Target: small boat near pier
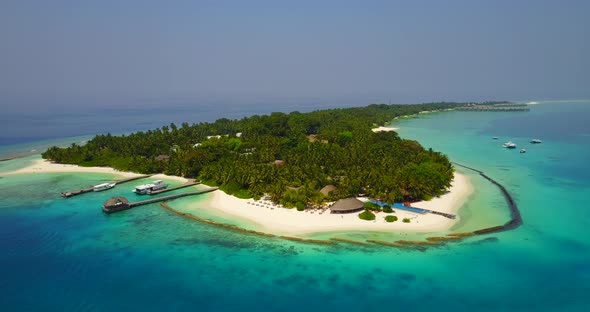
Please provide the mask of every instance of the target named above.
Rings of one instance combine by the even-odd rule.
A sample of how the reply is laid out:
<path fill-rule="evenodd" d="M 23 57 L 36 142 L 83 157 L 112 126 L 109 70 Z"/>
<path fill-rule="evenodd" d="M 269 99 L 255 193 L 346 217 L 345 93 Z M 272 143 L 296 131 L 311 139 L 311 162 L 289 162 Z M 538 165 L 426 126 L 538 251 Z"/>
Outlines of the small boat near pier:
<path fill-rule="evenodd" d="M 103 183 L 101 184 L 100 184 L 93 186 L 93 191 L 96 192 L 107 190 L 112 188 L 117 184 L 115 183 Z"/>
<path fill-rule="evenodd" d="M 168 184 L 164 183 L 164 181 L 160 180 L 155 180 L 153 183 L 136 186 L 133 192 L 139 195 L 152 194 L 150 193 L 154 192 L 168 188 Z"/>
<path fill-rule="evenodd" d="M 120 184 L 132 181 L 149 177 L 151 175 L 138 175 L 140 176 L 135 176 L 111 182 L 104 183 L 93 186 L 88 187 L 81 189 L 70 191 L 65 191 L 60 193 L 61 196 L 67 198 L 83 194 L 85 193 L 103 191 L 112 188 L 118 184 Z"/>

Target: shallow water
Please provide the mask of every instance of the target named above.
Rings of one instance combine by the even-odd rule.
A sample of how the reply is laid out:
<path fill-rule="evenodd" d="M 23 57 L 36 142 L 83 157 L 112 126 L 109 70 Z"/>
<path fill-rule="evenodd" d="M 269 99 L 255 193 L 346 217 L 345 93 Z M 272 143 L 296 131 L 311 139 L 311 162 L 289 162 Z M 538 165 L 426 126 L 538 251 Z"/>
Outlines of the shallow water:
<path fill-rule="evenodd" d="M 429 311 L 435 308 L 459 311 L 586 311 L 590 306 L 587 294 L 590 289 L 590 247 L 587 239 L 590 220 L 587 195 L 590 190 L 590 168 L 585 161 L 590 158 L 589 129 L 584 123 L 572 126 L 571 115 L 590 121 L 590 103 L 565 103 L 536 104 L 529 113 L 489 113 L 453 112 L 430 114 L 396 122 L 401 136 L 419 140 L 424 146 L 445 152 L 454 161 L 478 168 L 505 185 L 516 200 L 525 224 L 513 231 L 477 237 L 423 251 L 374 246 L 369 247 L 341 244 L 330 246 L 313 245 L 241 234 L 181 218 L 154 204 L 111 215 L 100 212 L 100 202 L 116 194 L 134 195 L 128 192 L 137 181 L 101 193 L 90 193 L 67 199 L 59 198 L 59 192 L 110 180 L 112 176 L 95 174 L 34 174 L 5 176 L 1 173 L 25 165 L 30 159 L 0 162 L 0 276 L 0 300 L 5 311 L 26 311 L 199 310 L 261 310 L 382 311 L 390 308 Z M 460 211 L 461 221 L 454 230 L 464 231 L 507 220 L 506 205 L 498 191 L 476 175 L 469 174 L 477 190 Z M 501 143 L 510 139 L 528 150 L 526 154 L 500 148 Z M 544 140 L 538 145 L 527 144 L 533 136 Z M 365 238 L 368 233 L 354 233 L 352 237 Z M 539 121 L 550 120 L 550 125 L 538 125 Z"/>

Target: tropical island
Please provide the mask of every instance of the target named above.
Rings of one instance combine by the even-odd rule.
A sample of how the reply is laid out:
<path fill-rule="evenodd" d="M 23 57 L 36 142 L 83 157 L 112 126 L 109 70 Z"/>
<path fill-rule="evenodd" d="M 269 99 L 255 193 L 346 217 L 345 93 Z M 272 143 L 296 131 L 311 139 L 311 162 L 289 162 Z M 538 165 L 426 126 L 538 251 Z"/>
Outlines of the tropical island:
<path fill-rule="evenodd" d="M 435 103 L 419 105 L 371 105 L 367 107 L 325 110 L 308 113 L 274 113 L 263 116 L 254 116 L 237 120 L 220 119 L 212 123 L 187 124 L 165 126 L 160 129 L 120 136 L 98 135 L 83 146 L 74 144 L 67 148 L 52 147 L 41 156 L 54 162 L 84 166 L 107 166 L 118 170 L 142 173 L 158 173 L 200 179 L 206 184 L 218 186 L 227 193 L 242 198 L 259 197 L 267 193 L 273 202 L 303 210 L 308 203 L 316 204 L 362 194 L 389 202 L 427 199 L 441 194 L 448 188 L 453 177 L 453 169 L 446 155 L 422 148 L 418 142 L 402 139 L 393 131 L 370 131 L 398 117 L 422 112 L 457 107 L 459 103 Z M 328 184 L 335 188 L 326 197 L 319 191 Z"/>
<path fill-rule="evenodd" d="M 118 136 L 98 135 L 84 145 L 73 144 L 68 148 L 51 147 L 41 156 L 55 164 L 67 164 L 85 167 L 110 167 L 120 171 L 150 174 L 161 174 L 199 180 L 210 186 L 218 186 L 224 193 L 217 191 L 210 204 L 230 213 L 267 225 L 278 225 L 276 214 L 290 213 L 278 219 L 293 221 L 283 227 L 292 227 L 298 217 L 289 212 L 297 210 L 312 213 L 335 203 L 342 206 L 351 205 L 345 202 L 360 197 L 372 199 L 361 207 L 366 211 L 354 216 L 355 222 L 347 215 L 336 221 L 335 216 L 312 225 L 310 219 L 303 217 L 299 223 L 305 224 L 309 229 L 302 227 L 299 232 L 312 232 L 322 228 L 320 224 L 332 224 L 331 229 L 358 228 L 359 219 L 375 220 L 373 212 L 391 212 L 393 203 L 419 203 L 422 208 L 449 210 L 456 209 L 471 191 L 466 177 L 456 174 L 446 154 L 423 148 L 417 141 L 401 139 L 392 127 L 385 127 L 394 119 L 426 112 L 449 110 L 465 106 L 465 103 L 431 103 L 412 105 L 396 105 L 374 104 L 364 107 L 322 110 L 306 113 L 295 112 L 246 117 L 238 120 L 220 119 L 212 123 L 183 124 L 179 127 L 173 124 L 154 130 Z M 423 229 L 438 230 L 450 227 L 454 223 L 439 216 L 419 219 Z M 380 218 L 381 229 L 392 224 L 410 223 L 415 216 L 411 213 L 401 213 L 394 217 Z M 294 209 L 279 209 L 274 211 L 272 219 L 265 218 L 270 212 L 255 212 L 254 205 L 271 209 L 275 206 Z M 461 191 L 448 192 L 453 184 L 460 185 Z M 332 212 L 338 212 L 338 207 L 333 207 Z M 251 204 L 252 209 L 243 209 Z"/>

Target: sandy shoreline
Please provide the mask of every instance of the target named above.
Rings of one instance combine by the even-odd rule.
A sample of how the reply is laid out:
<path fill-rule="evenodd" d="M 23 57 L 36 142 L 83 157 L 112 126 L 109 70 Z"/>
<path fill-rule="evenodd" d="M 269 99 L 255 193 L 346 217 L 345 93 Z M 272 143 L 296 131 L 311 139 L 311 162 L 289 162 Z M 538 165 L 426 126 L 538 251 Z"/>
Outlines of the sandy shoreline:
<path fill-rule="evenodd" d="M 389 127 L 382 126 L 375 128 L 371 129 L 372 131 L 376 133 L 377 132 L 384 132 L 395 131 L 399 129 L 400 128 L 394 127 Z"/>
<path fill-rule="evenodd" d="M 108 167 L 85 167 L 67 164 L 58 164 L 42 159 L 33 160 L 29 166 L 12 171 L 2 173 L 3 175 L 22 174 L 53 173 L 87 173 L 110 174 L 116 175 L 122 178 L 132 177 L 142 175 L 137 173 L 121 171 Z M 162 174 L 156 174 L 151 177 L 155 179 L 167 179 L 181 182 L 183 183 L 188 181 L 188 179 L 181 177 Z"/>
<path fill-rule="evenodd" d="M 182 211 L 191 213 L 191 210 L 206 209 L 246 220 L 256 225 L 257 230 L 280 235 L 298 235 L 314 233 L 340 231 L 369 231 L 392 232 L 438 232 L 447 230 L 458 221 L 432 214 L 418 214 L 397 209 L 393 215 L 398 216 L 398 221 L 391 223 L 385 222 L 384 217 L 389 214 L 381 212 L 376 214 L 376 221 L 366 221 L 358 218 L 357 213 L 347 214 L 330 214 L 329 212 L 311 211 L 300 212 L 295 209 L 288 209 L 272 206 L 271 202 L 257 201 L 250 199 L 240 199 L 218 190 L 210 193 L 208 200 L 203 204 L 202 200 L 198 205 L 193 206 L 189 203 L 183 206 Z M 414 203 L 414 207 L 423 208 L 455 214 L 474 189 L 466 175 L 455 173 L 455 178 L 450 189 L 446 194 L 428 201 Z M 50 173 L 97 173 L 112 174 L 122 177 L 131 177 L 139 174 L 119 171 L 106 167 L 82 167 L 74 165 L 56 164 L 39 158 L 27 167 L 4 173 L 2 175 L 21 174 Z M 183 182 L 189 181 L 185 178 L 160 174 L 152 176 L 156 179 L 168 179 Z M 404 218 L 410 218 L 410 223 L 400 222 Z M 174 201 L 168 204 L 174 207 Z"/>
<path fill-rule="evenodd" d="M 359 219 L 357 213 L 347 214 L 331 214 L 327 211 L 322 213 L 318 211 L 311 212 L 309 211 L 301 212 L 294 209 L 287 209 L 273 206 L 268 202 L 249 199 L 240 199 L 226 194 L 219 190 L 212 193 L 211 198 L 205 205 L 208 209 L 221 211 L 227 214 L 237 216 L 243 219 L 250 220 L 258 226 L 257 230 L 282 235 L 296 235 L 325 232 L 344 231 L 416 232 L 438 232 L 447 230 L 456 223 L 459 219 L 452 220 L 435 214 L 418 214 L 397 209 L 392 215 L 398 216 L 398 221 L 391 223 L 385 222 L 384 217 L 389 214 L 381 212 L 377 213 L 375 221 L 367 221 Z M 441 212 L 455 213 L 474 190 L 466 175 L 456 173 L 455 178 L 449 192 L 439 197 L 426 202 L 417 202 L 411 206 L 435 210 Z M 182 209 L 185 213 L 200 207 L 189 207 Z M 400 222 L 404 218 L 410 218 L 410 223 Z"/>

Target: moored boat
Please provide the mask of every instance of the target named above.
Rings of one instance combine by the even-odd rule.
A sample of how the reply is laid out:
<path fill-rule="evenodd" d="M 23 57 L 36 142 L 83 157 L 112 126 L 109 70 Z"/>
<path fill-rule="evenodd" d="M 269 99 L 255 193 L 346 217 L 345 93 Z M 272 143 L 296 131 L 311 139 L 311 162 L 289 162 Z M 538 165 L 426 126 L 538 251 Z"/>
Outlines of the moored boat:
<path fill-rule="evenodd" d="M 161 180 L 157 180 L 152 183 L 136 186 L 133 192 L 140 195 L 149 194 L 154 191 L 156 191 L 164 189 L 168 187 L 168 184 L 166 184 Z"/>
<path fill-rule="evenodd" d="M 526 153 L 526 149 L 520 149 L 520 151 L 518 152 L 522 153 Z"/>
<path fill-rule="evenodd" d="M 534 139 L 530 141 L 530 143 L 537 144 L 541 143 L 543 142 L 539 139 Z"/>
<path fill-rule="evenodd" d="M 93 186 L 93 191 L 96 192 L 103 191 L 112 188 L 117 184 L 115 183 L 103 183 L 101 184 L 100 184 Z"/>
<path fill-rule="evenodd" d="M 507 141 L 509 142 L 505 142 L 502 146 L 506 148 L 512 149 L 517 147 L 517 145 L 511 141 Z"/>

